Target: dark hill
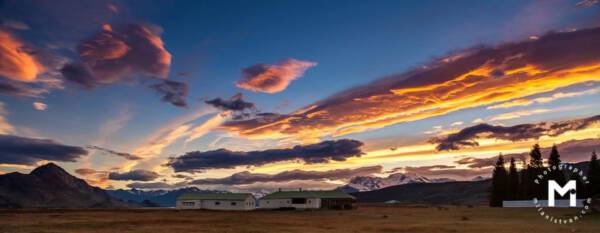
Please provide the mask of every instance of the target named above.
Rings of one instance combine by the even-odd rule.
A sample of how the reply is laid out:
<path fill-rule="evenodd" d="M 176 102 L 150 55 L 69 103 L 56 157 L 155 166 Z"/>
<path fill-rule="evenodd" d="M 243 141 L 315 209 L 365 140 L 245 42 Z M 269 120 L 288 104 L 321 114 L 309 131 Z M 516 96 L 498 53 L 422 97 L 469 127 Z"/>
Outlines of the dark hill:
<path fill-rule="evenodd" d="M 391 200 L 396 200 L 405 203 L 447 204 L 462 204 L 485 205 L 488 203 L 488 194 L 491 187 L 491 179 L 480 181 L 468 181 L 437 183 L 415 183 L 393 186 L 373 191 L 353 193 L 351 195 L 355 196 L 359 202 L 383 202 Z"/>
<path fill-rule="evenodd" d="M 52 163 L 48 163 L 35 169 L 29 174 L 24 174 L 16 172 L 0 175 L 0 208 L 106 208 L 123 207 L 126 205 L 109 196 L 103 189 L 88 185 L 84 180 L 74 177 L 58 166 Z"/>

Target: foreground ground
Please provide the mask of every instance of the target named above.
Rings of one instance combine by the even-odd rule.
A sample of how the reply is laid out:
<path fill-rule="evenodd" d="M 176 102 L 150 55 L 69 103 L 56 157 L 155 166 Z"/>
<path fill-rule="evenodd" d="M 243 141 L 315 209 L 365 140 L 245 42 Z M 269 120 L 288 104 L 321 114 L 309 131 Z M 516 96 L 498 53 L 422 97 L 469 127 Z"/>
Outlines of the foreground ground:
<path fill-rule="evenodd" d="M 0 233 L 10 233 L 33 232 L 39 233 L 60 232 L 166 232 L 171 233 L 186 232 L 353 232 L 422 232 L 426 233 L 443 232 L 600 232 L 600 215 L 588 216 L 578 223 L 567 225 L 552 224 L 541 218 L 534 209 L 505 209 L 481 207 L 455 206 L 360 206 L 357 210 L 347 211 L 264 211 L 242 212 L 190 211 L 181 211 L 165 209 L 157 210 L 0 210 Z"/>

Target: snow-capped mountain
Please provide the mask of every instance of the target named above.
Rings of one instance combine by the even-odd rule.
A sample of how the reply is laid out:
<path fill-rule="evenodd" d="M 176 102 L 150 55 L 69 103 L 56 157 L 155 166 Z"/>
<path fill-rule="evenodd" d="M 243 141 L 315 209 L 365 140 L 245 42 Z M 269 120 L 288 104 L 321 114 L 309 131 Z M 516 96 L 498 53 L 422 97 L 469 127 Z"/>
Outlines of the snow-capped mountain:
<path fill-rule="evenodd" d="M 455 180 L 447 178 L 436 178 L 432 179 L 422 176 L 415 174 L 394 173 L 389 175 L 388 177 L 364 176 L 358 176 L 353 178 L 345 185 L 337 188 L 337 190 L 343 191 L 348 193 L 355 192 L 370 191 L 385 188 L 391 186 L 407 184 L 412 183 L 441 183 L 455 181 Z"/>

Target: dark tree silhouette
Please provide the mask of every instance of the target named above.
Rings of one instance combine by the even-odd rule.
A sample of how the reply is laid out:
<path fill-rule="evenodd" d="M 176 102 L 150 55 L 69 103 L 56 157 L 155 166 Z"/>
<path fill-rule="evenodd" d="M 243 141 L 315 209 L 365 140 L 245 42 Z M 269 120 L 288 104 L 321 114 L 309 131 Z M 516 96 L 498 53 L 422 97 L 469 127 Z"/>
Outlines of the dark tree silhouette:
<path fill-rule="evenodd" d="M 507 198 L 510 200 L 516 200 L 520 199 L 521 195 L 520 194 L 520 187 L 519 174 L 516 167 L 515 160 L 513 157 L 511 157 L 509 170 L 508 177 L 508 189 Z"/>
<path fill-rule="evenodd" d="M 535 197 L 539 198 L 543 198 L 547 195 L 542 187 L 546 187 L 545 182 L 548 179 L 539 179 L 544 169 L 542 157 L 542 154 L 540 150 L 540 146 L 536 143 L 532 148 L 530 152 L 530 158 L 529 163 L 523 171 L 521 185 L 523 193 L 523 198 L 527 199 L 531 199 Z M 536 184 L 535 181 L 537 178 L 540 182 L 540 184 Z"/>
<path fill-rule="evenodd" d="M 506 196 L 508 188 L 508 177 L 507 172 L 504 166 L 504 160 L 502 155 L 500 154 L 497 161 L 493 172 L 492 181 L 492 191 L 490 201 L 490 206 L 495 207 L 502 207 L 502 200 L 506 200 Z"/>
<path fill-rule="evenodd" d="M 534 145 L 531 151 L 530 152 L 530 158 L 529 167 L 537 169 L 542 169 L 544 168 L 543 163 L 542 155 L 539 144 L 534 144 Z"/>
<path fill-rule="evenodd" d="M 576 182 L 577 197 L 578 199 L 587 197 L 586 192 L 586 188 L 583 182 L 582 181 L 582 177 L 576 172 L 572 172 L 571 176 L 570 176 L 569 180 L 575 180 Z M 567 196 L 569 195 L 564 195 Z"/>
<path fill-rule="evenodd" d="M 548 175 L 548 180 L 553 180 L 555 181 L 562 186 L 562 185 L 566 184 L 565 174 L 563 170 L 559 170 L 561 164 L 560 155 L 556 146 L 557 145 L 553 145 L 553 146 L 550 153 L 548 161 L 549 168 L 551 168 L 551 170 L 549 174 Z"/>
<path fill-rule="evenodd" d="M 588 188 L 587 187 L 588 196 L 592 197 L 596 195 L 600 195 L 600 164 L 598 163 L 598 159 L 595 151 L 593 151 L 589 165 L 588 171 L 587 175 L 586 175 L 589 181 Z"/>

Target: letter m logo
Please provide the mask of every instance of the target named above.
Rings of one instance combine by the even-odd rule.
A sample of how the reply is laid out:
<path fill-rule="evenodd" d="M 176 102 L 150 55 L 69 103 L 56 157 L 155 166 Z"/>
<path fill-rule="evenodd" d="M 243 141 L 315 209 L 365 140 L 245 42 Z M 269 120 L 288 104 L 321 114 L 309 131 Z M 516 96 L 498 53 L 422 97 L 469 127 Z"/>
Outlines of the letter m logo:
<path fill-rule="evenodd" d="M 576 190 L 576 182 L 577 181 L 573 180 L 568 181 L 566 185 L 562 187 L 555 181 L 553 180 L 549 180 L 548 185 L 548 206 L 550 207 L 554 207 L 555 205 L 555 193 L 557 193 L 561 196 L 564 196 L 572 190 Z M 570 207 L 576 207 L 576 192 L 570 192 L 570 204 L 569 202 Z"/>

